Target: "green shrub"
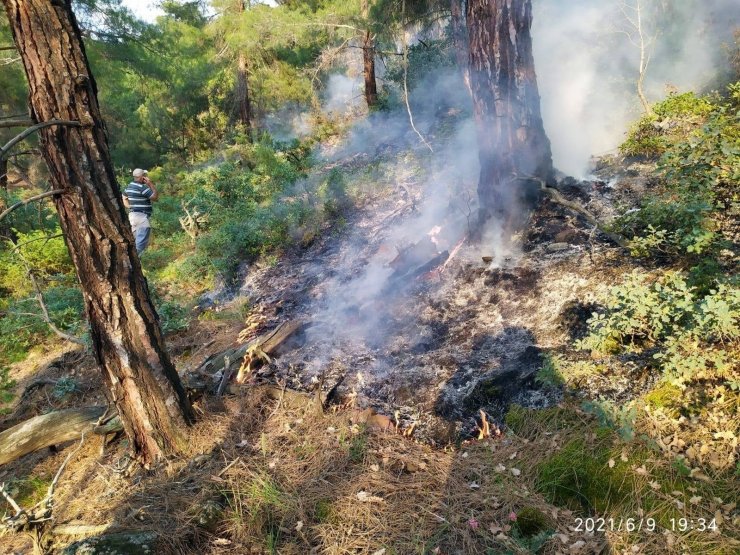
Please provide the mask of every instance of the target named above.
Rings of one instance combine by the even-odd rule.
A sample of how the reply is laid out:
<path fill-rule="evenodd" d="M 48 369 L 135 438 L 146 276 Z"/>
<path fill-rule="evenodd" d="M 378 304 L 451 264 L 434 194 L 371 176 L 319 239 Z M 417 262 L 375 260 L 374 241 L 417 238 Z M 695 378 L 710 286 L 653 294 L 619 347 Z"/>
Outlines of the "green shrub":
<path fill-rule="evenodd" d="M 187 308 L 175 301 L 170 300 L 159 303 L 156 308 L 160 319 L 161 330 L 165 333 L 171 333 L 187 329 L 190 319 Z"/>
<path fill-rule="evenodd" d="M 710 99 L 696 96 L 692 91 L 682 94 L 673 94 L 663 101 L 656 104 L 652 107 L 653 113 L 643 116 L 632 126 L 625 141 L 620 147 L 621 153 L 626 156 L 631 156 L 652 158 L 660 156 L 667 150 L 675 139 L 689 126 L 696 125 L 712 112 L 714 105 Z"/>
<path fill-rule="evenodd" d="M 31 348 L 52 336 L 52 332 L 42 318 L 41 310 L 35 298 L 27 298 L 17 300 L 13 299 L 8 303 L 6 312 L 0 319 L 0 365 L 16 362 L 24 359 Z M 82 297 L 79 289 L 67 287 L 54 287 L 44 291 L 44 299 L 51 318 L 55 325 L 62 330 L 74 335 L 80 335 L 84 322 Z"/>
<path fill-rule="evenodd" d="M 3 406 L 7 404 L 14 398 L 12 390 L 16 384 L 15 380 L 12 380 L 9 375 L 10 370 L 8 367 L 0 366 L 0 414 L 5 414 L 9 409 Z"/>
<path fill-rule="evenodd" d="M 740 215 L 740 193 L 737 187 L 740 175 L 740 82 L 729 87 L 729 98 L 723 101 L 696 97 L 691 94 L 673 96 L 655 107 L 655 116 L 646 116 L 642 119 L 674 116 L 683 118 L 683 125 L 677 127 L 668 134 L 660 135 L 661 145 L 658 154 L 662 154 L 657 167 L 658 191 L 644 199 L 639 210 L 630 212 L 617 219 L 614 225 L 615 230 L 631 239 L 632 254 L 636 256 L 661 256 L 667 258 L 681 257 L 687 266 L 703 265 L 696 282 L 708 286 L 714 278 L 722 274 L 721 265 L 705 263 L 707 259 L 718 260 L 721 252 L 732 243 L 732 224 Z M 623 146 L 623 151 L 632 147 L 624 146 L 638 139 L 632 135 Z"/>
<path fill-rule="evenodd" d="M 677 385 L 696 379 L 712 378 L 727 381 L 733 378 L 732 364 L 740 338 L 740 287 L 731 283 L 721 284 L 704 295 L 687 284 L 686 275 L 680 272 L 666 272 L 653 282 L 637 272 L 633 272 L 623 283 L 611 289 L 604 300 L 605 311 L 593 315 L 588 321 L 590 332 L 586 338 L 576 343 L 576 347 L 604 355 L 625 351 L 644 354 L 649 351 L 665 377 Z"/>
<path fill-rule="evenodd" d="M 21 298 L 32 293 L 33 289 L 30 281 L 27 276 L 25 261 L 39 280 L 58 279 L 74 280 L 74 269 L 65 242 L 61 236 L 61 230 L 57 228 L 49 232 L 39 230 L 31 231 L 27 233 L 18 232 L 16 242 L 17 248 L 10 242 L 6 243 L 6 248 L 0 252 L 0 291 L 4 290 L 6 297 Z"/>

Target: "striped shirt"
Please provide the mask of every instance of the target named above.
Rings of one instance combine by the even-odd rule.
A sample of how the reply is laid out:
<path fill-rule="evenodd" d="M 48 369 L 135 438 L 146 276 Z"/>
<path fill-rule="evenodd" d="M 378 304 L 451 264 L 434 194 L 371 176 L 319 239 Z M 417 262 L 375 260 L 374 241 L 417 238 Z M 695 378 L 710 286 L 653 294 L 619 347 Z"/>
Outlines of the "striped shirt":
<path fill-rule="evenodd" d="M 123 193 L 128 199 L 130 212 L 140 212 L 148 215 L 152 215 L 152 204 L 150 199 L 154 192 L 145 184 L 141 184 L 136 182 L 131 182 L 124 191 Z"/>

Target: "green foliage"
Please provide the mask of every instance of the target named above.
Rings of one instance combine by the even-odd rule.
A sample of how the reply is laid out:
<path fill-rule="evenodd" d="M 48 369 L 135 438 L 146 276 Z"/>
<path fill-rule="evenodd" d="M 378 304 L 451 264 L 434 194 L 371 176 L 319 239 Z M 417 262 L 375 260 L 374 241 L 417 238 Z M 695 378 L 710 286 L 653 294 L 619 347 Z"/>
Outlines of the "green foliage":
<path fill-rule="evenodd" d="M 653 113 L 644 115 L 633 125 L 628 133 L 626 141 L 619 147 L 623 155 L 652 158 L 662 155 L 687 126 L 695 125 L 712 112 L 714 106 L 709 99 L 696 96 L 692 91 L 682 94 L 671 94 L 668 98 L 652 107 Z"/>
<path fill-rule="evenodd" d="M 160 319 L 160 324 L 161 328 L 164 333 L 171 333 L 187 329 L 190 321 L 189 312 L 186 307 L 175 301 L 164 301 L 157 305 L 156 309 Z"/>
<path fill-rule="evenodd" d="M 31 294 L 33 290 L 32 285 L 27 276 L 26 264 L 32 269 L 39 280 L 61 279 L 69 283 L 74 271 L 65 243 L 61 236 L 61 231 L 57 228 L 50 233 L 41 230 L 31 231 L 27 233 L 17 232 L 16 247 L 10 242 L 6 243 L 6 248 L 0 251 L 0 291 L 5 296 L 16 298 L 24 297 Z"/>
<path fill-rule="evenodd" d="M 430 75 L 437 75 L 446 68 L 452 68 L 455 64 L 455 60 L 452 42 L 447 39 L 443 39 L 414 44 L 408 48 L 407 88 L 411 91 Z M 394 83 L 402 89 L 404 72 L 402 57 L 396 57 L 388 62 L 388 68 L 384 78 Z"/>
<path fill-rule="evenodd" d="M 15 244 L 7 241 L 0 250 L 0 316 L 0 366 L 24 359 L 30 349 L 50 337 L 51 333 L 42 316 L 32 283 L 27 274 L 27 267 L 32 268 L 39 285 L 44 288 L 44 299 L 52 321 L 60 328 L 75 333 L 81 325 L 82 299 L 76 288 L 72 265 L 63 239 L 57 236 L 61 231 L 57 228 L 49 233 L 41 230 L 26 233 L 18 232 Z"/>
<path fill-rule="evenodd" d="M 631 494 L 631 481 L 625 477 L 629 466 L 619 460 L 612 468 L 607 464 L 611 453 L 605 449 L 595 449 L 581 439 L 573 439 L 557 452 L 537 466 L 537 489 L 546 496 L 549 502 L 575 510 L 603 512 L 612 505 L 625 499 Z"/>
<path fill-rule="evenodd" d="M 348 454 L 349 458 L 352 463 L 360 463 L 364 461 L 367 451 L 367 431 L 362 428 L 359 432 L 352 435 L 348 443 Z"/>
<path fill-rule="evenodd" d="M 740 215 L 740 198 L 737 187 L 740 175 L 740 83 L 729 86 L 729 98 L 724 100 L 697 97 L 690 93 L 671 97 L 655 107 L 655 117 L 681 117 L 682 125 L 671 128 L 671 132 L 657 135 L 661 145 L 655 154 L 662 154 L 658 164 L 657 175 L 660 186 L 658 193 L 647 197 L 638 211 L 631 211 L 617 220 L 614 228 L 631 239 L 632 254 L 636 256 L 682 257 L 691 265 L 702 264 L 703 268 L 697 274 L 697 279 L 708 284 L 721 272 L 721 267 L 706 263 L 707 258 L 716 259 L 731 239 L 732 222 Z M 634 151 L 633 143 L 638 139 L 633 134 L 623 146 L 623 151 Z"/>
<path fill-rule="evenodd" d="M 535 377 L 535 381 L 539 384 L 554 387 L 558 387 L 564 385 L 565 382 L 561 374 L 559 367 L 562 360 L 560 357 L 547 354 L 544 358 L 543 366 L 539 369 Z"/>
<path fill-rule="evenodd" d="M 587 401 L 582 404 L 585 411 L 596 416 L 600 426 L 615 430 L 623 440 L 628 441 L 634 439 L 635 433 L 635 423 L 637 416 L 637 409 L 634 403 L 628 403 L 622 406 L 618 406 L 614 403 L 610 401 Z"/>
<path fill-rule="evenodd" d="M 16 384 L 15 380 L 11 379 L 9 375 L 10 369 L 4 366 L 0 366 L 0 414 L 4 414 L 8 409 L 3 406 L 7 404 L 13 399 L 14 395 L 12 391 Z"/>
<path fill-rule="evenodd" d="M 623 352 L 652 353 L 652 358 L 664 376 L 678 386 L 692 380 L 710 378 L 729 381 L 738 368 L 733 363 L 740 337 L 740 287 L 732 283 L 721 284 L 704 295 L 687 284 L 685 273 L 666 272 L 653 282 L 649 282 L 644 275 L 634 271 L 623 283 L 612 288 L 605 299 L 605 311 L 593 315 L 588 322 L 591 333 L 575 346 L 603 355 Z"/>
<path fill-rule="evenodd" d="M 0 366 L 24 359 L 30 349 L 52 336 L 52 332 L 42 318 L 41 310 L 36 298 L 5 298 L 6 308 L 0 319 Z M 83 328 L 83 305 L 80 290 L 74 287 L 59 286 L 48 288 L 44 293 L 44 299 L 51 319 L 57 327 L 71 334 L 80 334 Z"/>
<path fill-rule="evenodd" d="M 243 262 L 274 255 L 296 243 L 305 245 L 314 238 L 325 223 L 338 219 L 350 204 L 344 177 L 338 170 L 333 170 L 316 182 L 305 182 L 306 171 L 311 167 L 310 148 L 298 142 L 277 143 L 264 136 L 262 141 L 253 144 L 236 137 L 237 142 L 225 149 L 225 161 L 188 173 L 182 172 L 163 185 L 163 199 L 177 195 L 179 202 L 172 200 L 159 203 L 154 214 L 155 234 L 162 230 L 167 243 L 145 254 L 144 259 L 156 267 L 158 281 L 179 283 L 208 282 L 217 274 L 229 283 L 235 278 L 239 267 Z M 198 213 L 200 223 L 193 251 L 189 241 L 179 229 L 179 218 L 183 216 L 183 202 L 192 214 Z"/>
<path fill-rule="evenodd" d="M 520 533 L 516 527 L 512 533 L 512 538 L 516 543 L 518 545 L 528 553 L 534 554 L 541 553 L 544 547 L 553 535 L 553 531 L 549 530 L 544 530 L 532 536 L 525 536 Z M 487 552 L 491 555 L 498 555 L 503 552 L 491 550 Z M 513 551 L 507 551 L 505 555 L 513 555 Z"/>

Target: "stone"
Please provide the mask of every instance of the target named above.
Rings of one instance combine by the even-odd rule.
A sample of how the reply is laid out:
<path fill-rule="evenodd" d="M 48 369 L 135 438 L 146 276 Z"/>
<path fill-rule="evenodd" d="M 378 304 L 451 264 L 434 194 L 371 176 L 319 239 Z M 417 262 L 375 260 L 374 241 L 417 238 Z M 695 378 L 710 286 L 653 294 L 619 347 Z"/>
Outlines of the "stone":
<path fill-rule="evenodd" d="M 571 244 L 560 242 L 555 242 L 557 243 L 552 243 L 546 246 L 546 251 L 552 253 L 557 252 L 561 252 L 569 249 Z"/>

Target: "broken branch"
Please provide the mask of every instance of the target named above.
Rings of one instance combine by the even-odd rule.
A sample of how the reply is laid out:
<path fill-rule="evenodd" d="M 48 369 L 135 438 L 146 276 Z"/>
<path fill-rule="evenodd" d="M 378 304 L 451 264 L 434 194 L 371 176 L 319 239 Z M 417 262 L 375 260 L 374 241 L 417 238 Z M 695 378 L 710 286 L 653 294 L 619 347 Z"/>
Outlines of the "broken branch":
<path fill-rule="evenodd" d="M 79 121 L 57 120 L 49 120 L 49 121 L 38 123 L 29 127 L 6 143 L 0 150 L 0 158 L 5 158 L 10 150 L 13 147 L 35 132 L 46 127 L 58 125 L 66 126 L 81 127 L 82 125 Z"/>
<path fill-rule="evenodd" d="M 580 214 L 590 223 L 595 226 L 609 239 L 620 247 L 627 248 L 628 246 L 626 239 L 619 235 L 608 231 L 602 223 L 590 212 L 578 203 L 568 200 L 556 189 L 546 184 L 545 180 L 532 176 L 520 176 L 513 179 L 523 179 L 539 183 L 542 191 L 545 194 L 553 201 Z"/>
<path fill-rule="evenodd" d="M 58 189 L 53 190 L 45 192 L 40 194 L 18 202 L 8 208 L 1 213 L 0 214 L 0 220 L 1 222 L 4 218 L 15 210 L 32 202 L 39 200 L 58 194 L 61 194 L 65 191 Z"/>

